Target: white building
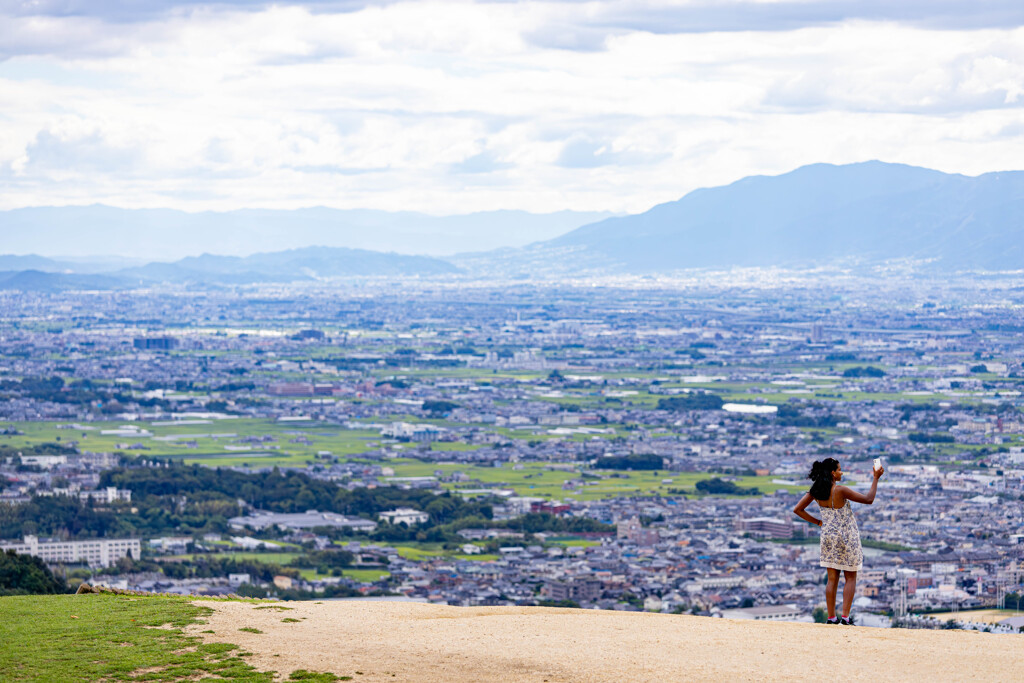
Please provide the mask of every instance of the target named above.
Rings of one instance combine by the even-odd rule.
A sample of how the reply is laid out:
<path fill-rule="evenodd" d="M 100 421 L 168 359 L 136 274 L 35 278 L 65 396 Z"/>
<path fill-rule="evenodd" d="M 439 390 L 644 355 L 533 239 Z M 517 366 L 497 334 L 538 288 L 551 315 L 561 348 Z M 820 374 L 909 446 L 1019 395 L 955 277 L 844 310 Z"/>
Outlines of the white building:
<path fill-rule="evenodd" d="M 400 441 L 427 442 L 435 441 L 444 433 L 449 430 L 445 428 L 429 424 L 414 424 L 402 422 L 393 422 L 388 426 L 381 428 L 381 434 L 383 437 L 396 439 Z"/>
<path fill-rule="evenodd" d="M 48 564 L 86 564 L 92 567 L 108 567 L 123 557 L 139 558 L 141 554 L 141 544 L 139 539 L 93 539 L 77 541 L 41 541 L 35 536 L 24 536 L 22 543 L 0 541 L 0 551 L 12 550 L 16 553 L 38 557 Z"/>
<path fill-rule="evenodd" d="M 396 525 L 404 522 L 410 526 L 428 521 L 429 515 L 424 512 L 409 508 L 399 508 L 394 510 L 379 513 L 379 518 L 388 521 L 391 525 Z"/>
<path fill-rule="evenodd" d="M 362 518 L 352 517 L 330 512 L 321 512 L 314 510 L 310 510 L 303 513 L 276 513 L 265 511 L 253 511 L 250 515 L 231 518 L 229 522 L 231 528 L 236 529 L 250 528 L 260 530 L 275 526 L 283 530 L 312 529 L 319 527 L 351 528 L 357 531 L 372 532 L 376 527 L 376 523 Z"/>
<path fill-rule="evenodd" d="M 21 455 L 21 461 L 23 465 L 31 465 L 40 467 L 44 469 L 50 469 L 58 465 L 62 465 L 67 464 L 67 455 Z"/>
<path fill-rule="evenodd" d="M 165 537 L 150 539 L 148 543 L 151 549 L 165 553 L 184 553 L 193 542 L 192 536 L 180 536 L 178 537 Z"/>
<path fill-rule="evenodd" d="M 37 493 L 42 496 L 61 495 L 79 498 L 83 502 L 88 502 L 90 499 L 95 502 L 105 504 L 109 504 L 115 502 L 131 502 L 131 491 L 127 489 L 119 489 L 115 487 L 106 487 L 101 489 L 89 490 L 83 490 L 78 486 L 74 484 L 67 488 L 55 488 L 50 491 L 42 491 Z"/>
<path fill-rule="evenodd" d="M 230 586 L 236 587 L 244 583 L 251 583 L 251 576 L 247 573 L 233 573 L 228 575 L 228 582 Z"/>
<path fill-rule="evenodd" d="M 767 606 L 721 610 L 722 617 L 732 619 L 761 620 L 784 621 L 808 621 L 812 620 L 793 605 Z"/>

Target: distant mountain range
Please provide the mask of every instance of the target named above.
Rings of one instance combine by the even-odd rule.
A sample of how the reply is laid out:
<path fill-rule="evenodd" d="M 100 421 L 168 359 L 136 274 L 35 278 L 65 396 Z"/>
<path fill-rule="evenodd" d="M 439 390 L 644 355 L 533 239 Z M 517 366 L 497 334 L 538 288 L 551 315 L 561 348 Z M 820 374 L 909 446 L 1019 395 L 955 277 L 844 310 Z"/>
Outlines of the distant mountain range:
<path fill-rule="evenodd" d="M 86 206 L 25 208 L 0 212 L 1 253 L 80 255 L 109 254 L 152 260 L 156 254 L 169 261 L 200 253 L 238 255 L 272 252 L 316 245 L 433 256 L 520 246 L 559 236 L 572 229 L 613 215 L 608 212 L 559 212 L 541 215 L 522 211 L 492 211 L 440 217 L 418 213 L 369 210 L 342 210 L 320 207 L 291 210 L 245 210 L 191 213 L 169 209 L 123 209 L 100 205 Z"/>
<path fill-rule="evenodd" d="M 566 227 L 559 236 L 520 247 L 476 251 L 445 258 L 326 246 L 257 253 L 245 257 L 209 255 L 139 265 L 109 259 L 105 262 L 57 261 L 38 256 L 0 256 L 0 289 L 55 291 L 66 289 L 128 287 L 165 282 L 216 285 L 315 280 L 355 276 L 495 276 L 528 278 L 621 273 L 652 274 L 692 269 L 742 267 L 870 266 L 892 262 L 909 262 L 934 273 L 968 270 L 1024 270 L 1024 171 L 1009 171 L 970 177 L 875 161 L 841 166 L 816 163 L 779 176 L 751 176 L 727 186 L 699 190 L 635 216 L 609 217 L 578 227 L 572 224 L 588 214 L 553 214 L 542 216 L 509 211 L 437 219 L 410 214 L 312 209 L 290 212 L 237 211 L 226 214 L 191 214 L 160 210 L 129 212 L 102 206 L 73 209 L 28 209 L 0 212 L 1 250 L 24 251 L 16 246 L 41 237 L 24 233 L 42 229 L 47 240 L 92 240 L 91 252 L 134 253 L 105 238 L 118 233 L 127 241 L 167 230 L 163 238 L 191 247 L 232 239 L 261 244 L 272 238 L 298 243 L 346 216 L 349 228 L 332 234 L 339 240 L 363 231 L 390 245 L 397 244 L 396 230 L 414 230 L 416 223 L 404 219 L 434 220 L 405 245 L 430 236 L 430 225 L 479 229 L 483 220 L 502 230 L 550 231 L 559 220 Z M 359 214 L 363 228 L 351 228 Z M 131 222 L 145 216 L 144 225 Z"/>
<path fill-rule="evenodd" d="M 47 272 L 30 269 L 19 271 L 0 271 L 0 290 L 9 290 L 45 292 L 56 292 L 74 290 L 108 290 L 125 288 L 129 286 L 128 282 L 115 276 L 86 274 L 70 274 Z"/>
<path fill-rule="evenodd" d="M 836 264 L 865 265 L 897 260 L 925 261 L 932 270 L 1014 270 L 1024 268 L 1024 171 L 1001 172 L 970 177 L 914 167 L 874 161 L 841 166 L 816 163 L 783 175 L 748 177 L 724 187 L 695 190 L 677 201 L 658 205 L 643 214 L 611 218 L 581 227 L 552 240 L 489 257 L 506 270 L 548 270 L 559 263 L 569 270 L 582 269 L 642 273 L 667 272 L 680 269 L 750 266 L 800 267 Z M 462 265 L 485 266 L 478 256 Z"/>
<path fill-rule="evenodd" d="M 0 274 L 0 289 L 16 289 L 24 291 L 62 291 L 72 289 L 119 289 L 164 283 L 206 285 L 234 285 L 274 282 L 312 281 L 343 277 L 384 276 L 425 276 L 429 277 L 458 274 L 460 270 L 449 262 L 430 257 L 405 255 L 344 248 L 309 247 L 299 249 L 241 257 L 205 255 L 169 262 L 154 262 L 140 266 L 114 270 L 104 274 L 72 272 L 74 264 L 35 257 L 23 262 L 24 257 L 0 256 Z M 34 268 L 21 271 L 10 270 L 11 266 L 29 262 Z"/>

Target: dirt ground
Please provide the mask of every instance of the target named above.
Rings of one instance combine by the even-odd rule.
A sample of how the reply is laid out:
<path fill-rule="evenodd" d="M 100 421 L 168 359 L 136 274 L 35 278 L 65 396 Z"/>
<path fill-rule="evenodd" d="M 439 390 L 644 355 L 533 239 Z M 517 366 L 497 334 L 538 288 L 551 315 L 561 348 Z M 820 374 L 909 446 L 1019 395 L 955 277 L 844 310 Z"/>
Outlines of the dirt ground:
<path fill-rule="evenodd" d="M 206 623 L 189 629 L 209 642 L 233 642 L 254 654 L 246 659 L 258 669 L 278 671 L 284 679 L 294 670 L 328 671 L 360 681 L 467 681 L 538 682 L 755 680 L 900 681 L 1024 681 L 1024 635 L 997 635 L 972 632 L 883 629 L 795 623 L 741 621 L 699 617 L 609 611 L 514 607 L 451 607 L 413 603 L 349 601 L 262 603 L 201 601 L 215 610 Z M 243 627 L 258 628 L 262 633 L 240 632 Z"/>

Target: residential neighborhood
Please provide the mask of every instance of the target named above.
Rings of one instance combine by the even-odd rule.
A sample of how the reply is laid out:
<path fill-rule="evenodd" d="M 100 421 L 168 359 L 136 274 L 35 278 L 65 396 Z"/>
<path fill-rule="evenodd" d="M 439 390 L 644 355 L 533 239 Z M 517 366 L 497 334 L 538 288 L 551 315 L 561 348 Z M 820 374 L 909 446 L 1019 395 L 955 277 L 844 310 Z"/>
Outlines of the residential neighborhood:
<path fill-rule="evenodd" d="M 54 542 L 67 550 L 97 531 L 6 525 L 2 547 L 35 554 L 97 581 L 146 590 L 226 594 L 245 586 L 264 596 L 285 590 L 386 596 L 459 605 L 558 604 L 589 608 L 692 613 L 733 618 L 811 621 L 823 603 L 816 528 L 793 515 L 812 461 L 832 456 L 842 462 L 847 486 L 866 489 L 873 457 L 886 467 L 873 506 L 854 506 L 865 554 L 855 608 L 871 626 L 930 625 L 914 615 L 1017 606 L 1024 567 L 1024 416 L 1021 412 L 1021 309 L 1000 302 L 1006 291 L 909 289 L 881 294 L 853 286 L 830 298 L 811 282 L 799 287 L 659 290 L 640 283 L 594 295 L 570 288 L 461 289 L 405 283 L 400 298 L 369 281 L 359 292 L 276 289 L 195 297 L 179 291 L 127 298 L 71 293 L 4 298 L 0 427 L 0 513 L 67 499 L 95 513 L 165 509 L 188 522 L 182 529 L 150 524 L 156 535 L 106 539 L 125 552 L 46 554 Z M 151 483 L 133 491 L 131 477 L 194 466 L 249 477 L 291 477 L 347 495 L 345 504 L 321 496 L 260 502 L 257 495 L 189 492 L 167 495 Z M 258 581 L 250 571 L 198 577 L 178 569 L 209 556 L 299 569 Z M 301 566 L 288 564 L 332 552 L 345 553 L 346 564 Z M 446 508 L 462 505 L 479 512 L 452 518 Z M 402 498 L 373 503 L 388 490 Z"/>

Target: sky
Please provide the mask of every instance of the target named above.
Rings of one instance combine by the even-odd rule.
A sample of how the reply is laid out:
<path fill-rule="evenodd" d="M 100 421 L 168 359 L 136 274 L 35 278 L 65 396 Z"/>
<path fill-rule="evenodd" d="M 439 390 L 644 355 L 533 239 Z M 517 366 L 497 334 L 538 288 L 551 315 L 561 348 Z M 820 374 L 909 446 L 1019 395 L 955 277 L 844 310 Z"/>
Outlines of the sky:
<path fill-rule="evenodd" d="M 639 212 L 697 188 L 725 184 L 749 175 L 783 173 L 810 162 L 848 163 L 876 159 L 969 174 L 1024 168 L 1024 4 L 1017 0 L 714 0 L 315 2 L 177 2 L 169 0 L 0 0 L 0 209 L 101 203 L 128 208 L 167 207 L 191 211 L 320 206 L 420 211 L 440 215 L 499 209 Z"/>

